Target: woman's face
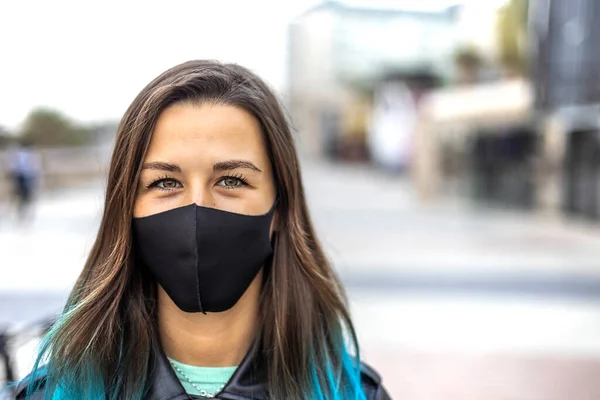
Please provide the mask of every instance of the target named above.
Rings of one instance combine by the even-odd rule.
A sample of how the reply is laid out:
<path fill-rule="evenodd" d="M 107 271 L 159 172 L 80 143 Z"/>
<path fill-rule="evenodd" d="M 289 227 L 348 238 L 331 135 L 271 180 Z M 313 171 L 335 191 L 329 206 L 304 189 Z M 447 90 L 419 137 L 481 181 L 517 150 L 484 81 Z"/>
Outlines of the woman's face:
<path fill-rule="evenodd" d="M 193 105 L 181 103 L 166 108 L 159 117 L 145 158 L 134 210 L 134 217 L 144 217 L 194 203 L 198 205 L 242 214 L 259 215 L 268 212 L 275 201 L 275 188 L 271 165 L 258 121 L 249 113 L 239 108 L 226 105 Z"/>

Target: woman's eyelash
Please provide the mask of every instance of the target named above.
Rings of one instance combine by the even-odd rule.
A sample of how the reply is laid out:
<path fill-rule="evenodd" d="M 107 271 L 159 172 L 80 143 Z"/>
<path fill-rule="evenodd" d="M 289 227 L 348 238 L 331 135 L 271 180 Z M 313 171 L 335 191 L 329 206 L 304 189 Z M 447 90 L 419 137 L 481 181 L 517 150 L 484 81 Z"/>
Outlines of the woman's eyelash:
<path fill-rule="evenodd" d="M 248 186 L 247 179 L 243 175 L 237 174 L 232 174 L 230 175 L 222 176 L 214 183 L 218 186 L 224 189 L 229 190 L 239 189 Z M 228 181 L 233 181 L 234 183 L 232 185 L 225 183 Z"/>
<path fill-rule="evenodd" d="M 225 179 L 237 179 L 242 182 L 242 183 L 247 184 L 247 178 L 243 175 L 239 173 L 234 173 L 234 174 L 223 176 L 218 179 L 218 181 L 221 181 Z"/>
<path fill-rule="evenodd" d="M 239 173 L 232 173 L 234 174 L 226 175 L 222 176 L 217 179 L 216 183 L 218 183 L 228 179 L 234 179 L 240 181 L 242 185 L 248 185 L 247 178 L 243 175 Z M 165 181 L 172 181 L 179 182 L 174 178 L 168 175 L 164 175 L 159 177 L 146 186 L 146 189 L 151 189 L 157 187 L 161 183 Z M 167 190 L 166 188 L 162 190 Z"/>
<path fill-rule="evenodd" d="M 176 179 L 170 176 L 166 175 L 164 176 L 162 176 L 154 180 L 148 185 L 147 185 L 146 189 L 150 189 L 156 186 L 161 182 L 167 180 L 176 180 Z"/>

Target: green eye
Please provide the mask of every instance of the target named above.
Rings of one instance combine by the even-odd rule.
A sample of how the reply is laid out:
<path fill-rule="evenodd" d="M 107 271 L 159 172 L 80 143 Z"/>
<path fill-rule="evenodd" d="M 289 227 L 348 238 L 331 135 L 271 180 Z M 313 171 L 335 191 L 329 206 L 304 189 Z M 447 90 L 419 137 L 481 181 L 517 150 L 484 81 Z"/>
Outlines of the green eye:
<path fill-rule="evenodd" d="M 149 190 L 151 188 L 155 188 L 160 190 L 167 191 L 178 189 L 182 187 L 181 183 L 178 181 L 174 179 L 170 178 L 164 178 L 155 181 L 148 186 Z"/>
<path fill-rule="evenodd" d="M 224 177 L 216 184 L 226 189 L 233 189 L 241 187 L 247 185 L 247 184 L 242 178 L 231 176 L 226 176 L 228 177 Z"/>

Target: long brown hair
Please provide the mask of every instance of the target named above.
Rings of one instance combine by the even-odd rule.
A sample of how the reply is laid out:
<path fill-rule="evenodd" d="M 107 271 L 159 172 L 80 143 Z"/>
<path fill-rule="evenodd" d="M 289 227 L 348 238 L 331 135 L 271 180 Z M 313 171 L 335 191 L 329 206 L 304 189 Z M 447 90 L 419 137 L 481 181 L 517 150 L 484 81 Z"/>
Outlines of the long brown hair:
<path fill-rule="evenodd" d="M 253 115 L 261 125 L 273 169 L 278 197 L 278 224 L 272 265 L 267 274 L 261 297 L 263 354 L 268 366 L 268 391 L 271 398 L 288 400 L 314 398 L 360 398 L 357 357 L 350 358 L 348 351 L 357 351 L 356 340 L 346 303 L 343 288 L 326 258 L 315 234 L 306 203 L 294 140 L 277 98 L 262 80 L 243 67 L 211 61 L 191 61 L 168 70 L 148 84 L 135 99 L 123 117 L 116 135 L 116 143 L 109 170 L 104 212 L 98 235 L 84 268 L 71 294 L 63 316 L 49 334 L 40 354 L 40 363 L 47 363 L 49 387 L 78 396 L 88 396 L 96 389 L 113 397 L 138 398 L 143 395 L 152 355 L 159 348 L 153 329 L 155 321 L 155 285 L 143 269 L 133 261 L 131 224 L 141 168 L 157 118 L 164 109 L 177 102 L 206 102 L 240 107 Z"/>

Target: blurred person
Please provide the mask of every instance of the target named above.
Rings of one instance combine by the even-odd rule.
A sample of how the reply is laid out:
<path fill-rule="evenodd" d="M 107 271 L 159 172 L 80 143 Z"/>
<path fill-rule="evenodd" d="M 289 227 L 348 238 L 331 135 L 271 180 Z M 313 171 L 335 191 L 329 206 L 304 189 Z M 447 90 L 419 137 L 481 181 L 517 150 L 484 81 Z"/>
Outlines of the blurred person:
<path fill-rule="evenodd" d="M 15 380 L 14 367 L 12 357 L 12 355 L 9 350 L 9 334 L 6 329 L 0 329 L 0 365 L 2 365 L 3 370 L 4 378 L 6 382 L 12 382 Z M 1 390 L 0 392 L 0 399 L 1 397 Z"/>
<path fill-rule="evenodd" d="M 17 215 L 20 221 L 24 221 L 31 217 L 31 207 L 35 192 L 38 185 L 41 173 L 41 163 L 40 156 L 31 143 L 25 139 L 21 139 L 16 147 L 9 152 L 7 169 L 13 189 L 13 198 L 16 205 Z"/>
<path fill-rule="evenodd" d="M 192 61 L 167 70 L 142 90 L 121 120 L 110 167 L 104 212 L 96 243 L 60 317 L 45 337 L 32 373 L 19 386 L 18 399 L 142 399 L 165 400 L 210 398 L 300 400 L 309 399 L 389 399 L 376 372 L 360 362 L 357 340 L 342 287 L 317 240 L 307 207 L 293 138 L 276 97 L 260 78 L 240 66 L 209 61 Z"/>

